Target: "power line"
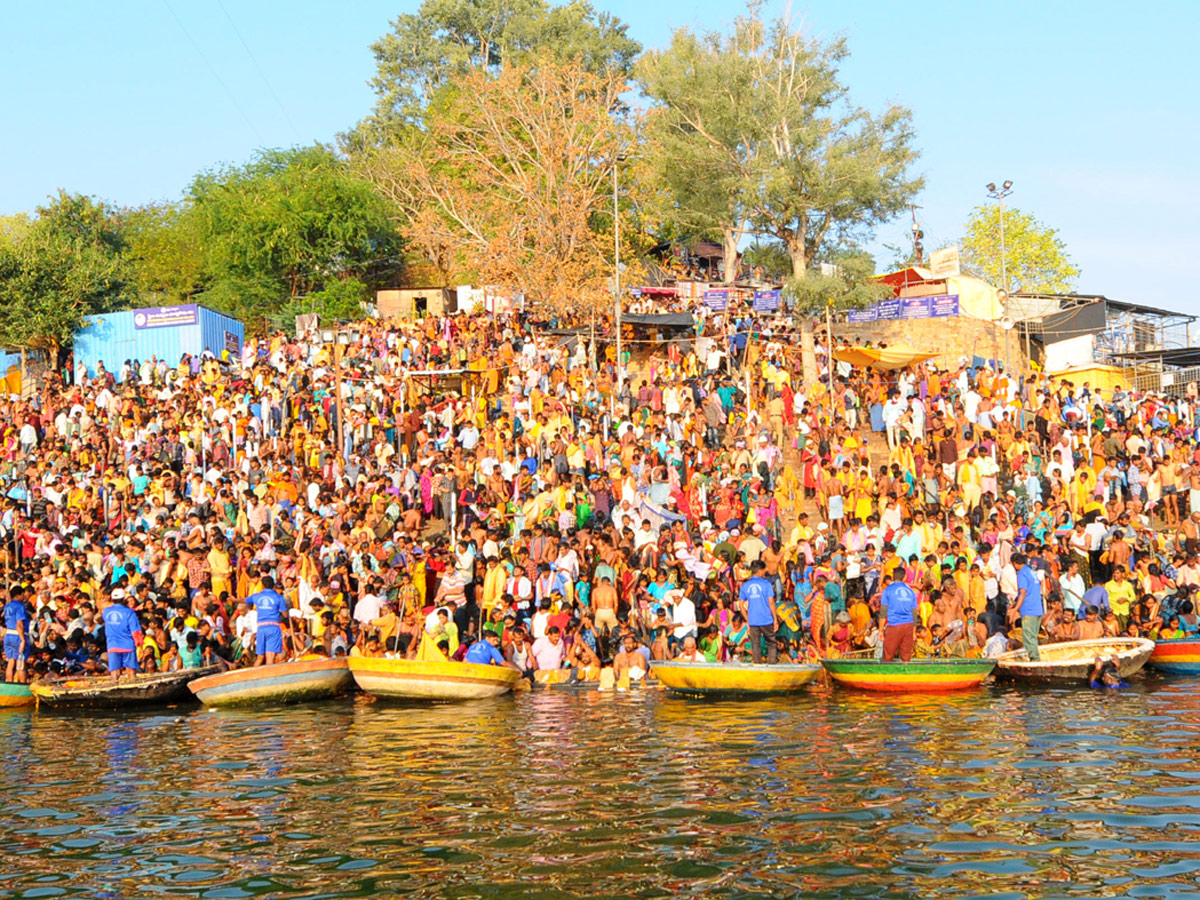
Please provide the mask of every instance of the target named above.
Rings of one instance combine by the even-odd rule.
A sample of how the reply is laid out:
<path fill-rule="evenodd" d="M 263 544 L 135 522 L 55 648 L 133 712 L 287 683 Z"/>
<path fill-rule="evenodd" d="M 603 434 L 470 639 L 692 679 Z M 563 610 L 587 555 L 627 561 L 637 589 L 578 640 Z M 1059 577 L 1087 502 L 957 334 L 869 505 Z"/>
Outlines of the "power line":
<path fill-rule="evenodd" d="M 301 141 L 301 136 L 299 131 L 277 93 L 245 41 L 229 13 L 221 0 L 216 0 L 217 4 L 221 9 L 234 32 L 279 108 L 297 140 Z"/>
<path fill-rule="evenodd" d="M 209 60 L 198 43 L 171 6 L 168 0 L 161 0 L 193 46 L 212 75 L 225 91 L 231 102 L 254 134 L 260 146 L 265 146 L 266 142 L 240 104 L 234 94 Z"/>

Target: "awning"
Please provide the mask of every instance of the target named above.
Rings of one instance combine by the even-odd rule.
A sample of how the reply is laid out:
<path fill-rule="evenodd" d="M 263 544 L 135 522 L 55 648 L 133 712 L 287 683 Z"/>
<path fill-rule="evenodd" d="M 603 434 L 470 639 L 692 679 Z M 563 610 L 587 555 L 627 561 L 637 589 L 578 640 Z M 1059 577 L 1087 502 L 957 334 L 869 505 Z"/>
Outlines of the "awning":
<path fill-rule="evenodd" d="M 638 314 L 622 313 L 621 320 L 623 325 L 659 327 L 681 327 L 692 328 L 695 323 L 690 313 L 659 314 Z"/>
<path fill-rule="evenodd" d="M 884 348 L 868 347 L 847 347 L 835 348 L 834 355 L 837 360 L 861 367 L 869 367 L 884 370 L 892 370 L 923 362 L 939 355 L 938 351 L 930 352 L 918 351 L 908 345 L 898 344 Z"/>

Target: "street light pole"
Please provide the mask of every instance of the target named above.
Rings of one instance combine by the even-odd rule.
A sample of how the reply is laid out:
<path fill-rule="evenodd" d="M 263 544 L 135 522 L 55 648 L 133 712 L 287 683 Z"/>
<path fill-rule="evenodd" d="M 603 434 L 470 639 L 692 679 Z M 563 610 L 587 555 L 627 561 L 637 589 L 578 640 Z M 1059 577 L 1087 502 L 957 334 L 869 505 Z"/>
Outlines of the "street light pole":
<path fill-rule="evenodd" d="M 1010 287 L 1007 275 L 1006 258 L 1006 249 L 1004 223 L 1004 210 L 1003 199 L 1012 193 L 1013 182 L 1007 179 L 999 188 L 994 182 L 987 185 L 988 196 L 997 200 L 998 206 L 1001 248 L 1002 286 L 1006 293 L 1010 291 Z"/>
<path fill-rule="evenodd" d="M 1012 193 L 1013 184 L 1012 180 L 1005 180 L 999 187 L 994 183 L 989 183 L 986 187 L 987 195 L 997 201 L 998 207 L 1000 236 L 1001 276 L 1002 287 L 1005 298 L 1005 316 L 1008 317 L 1007 303 L 1010 295 L 1010 287 L 1007 274 L 1006 245 L 1004 222 L 1004 198 Z M 1006 367 L 1011 378 L 1011 371 L 1008 360 L 1008 337 L 1006 333 Z M 1026 364 L 1023 368 L 1028 370 L 1028 327 L 1026 327 Z"/>

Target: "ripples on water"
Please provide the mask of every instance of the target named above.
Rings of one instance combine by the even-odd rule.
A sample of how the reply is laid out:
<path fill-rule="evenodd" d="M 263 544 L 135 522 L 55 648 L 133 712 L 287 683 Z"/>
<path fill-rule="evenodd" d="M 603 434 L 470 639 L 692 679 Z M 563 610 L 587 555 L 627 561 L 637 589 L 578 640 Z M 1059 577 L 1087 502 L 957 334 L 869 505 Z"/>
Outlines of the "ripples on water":
<path fill-rule="evenodd" d="M 193 709 L 125 716 L 72 717 L 28 710 L 0 714 L 0 897 L 301 897 L 440 896 L 456 898 L 709 897 L 1200 897 L 1200 701 L 1192 682 L 1150 682 L 1128 692 L 987 690 L 958 696 L 886 698 L 821 690 L 782 701 L 705 703 L 652 694 L 540 693 L 454 707 L 404 708 L 357 700 L 275 711 L 216 712 Z"/>

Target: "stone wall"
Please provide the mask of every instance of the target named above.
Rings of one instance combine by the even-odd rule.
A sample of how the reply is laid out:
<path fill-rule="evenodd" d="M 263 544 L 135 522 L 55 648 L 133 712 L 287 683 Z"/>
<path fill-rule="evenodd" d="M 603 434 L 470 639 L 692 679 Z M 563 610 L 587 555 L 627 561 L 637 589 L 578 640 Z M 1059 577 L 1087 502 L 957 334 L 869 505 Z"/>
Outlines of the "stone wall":
<path fill-rule="evenodd" d="M 833 322 L 834 339 L 887 344 L 907 344 L 920 351 L 940 351 L 938 362 L 944 367 L 955 368 L 960 357 L 970 360 L 976 355 L 1001 360 L 1010 359 L 1013 371 L 1021 371 L 1024 363 L 1024 347 L 1016 331 L 1006 332 L 996 324 L 962 316 L 921 320 L 891 320 L 862 323 Z M 1009 343 L 1006 357 L 1006 336 Z"/>

